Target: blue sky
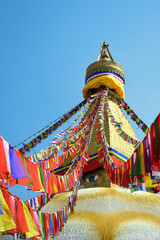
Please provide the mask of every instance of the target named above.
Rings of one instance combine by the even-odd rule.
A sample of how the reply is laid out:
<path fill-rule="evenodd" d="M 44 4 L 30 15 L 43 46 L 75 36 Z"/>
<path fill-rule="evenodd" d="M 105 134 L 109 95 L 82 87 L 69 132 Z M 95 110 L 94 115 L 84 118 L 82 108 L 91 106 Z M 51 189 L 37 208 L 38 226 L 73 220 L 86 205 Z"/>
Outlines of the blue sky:
<path fill-rule="evenodd" d="M 1 91 L 0 98 L 1 106 L 0 129 L 0 135 L 13 146 L 39 130 L 58 117 L 69 110 L 82 100 L 82 90 L 84 86 L 85 73 L 88 65 L 96 60 L 99 53 L 101 43 L 105 40 L 109 44 L 109 48 L 114 60 L 121 64 L 124 68 L 126 81 L 125 89 L 126 101 L 146 124 L 150 125 L 154 120 L 159 112 L 159 90 L 160 86 L 159 73 L 160 39 L 160 13 L 159 15 L 160 3 L 158 0 L 150 1 L 144 0 L 126 1 L 128 0 L 103 1 L 83 0 L 79 1 L 23 0 L 0 0 L 0 75 Z M 140 130 L 133 124 L 135 131 L 141 140 L 144 136 Z M 48 144 L 47 139 L 44 146 Z"/>

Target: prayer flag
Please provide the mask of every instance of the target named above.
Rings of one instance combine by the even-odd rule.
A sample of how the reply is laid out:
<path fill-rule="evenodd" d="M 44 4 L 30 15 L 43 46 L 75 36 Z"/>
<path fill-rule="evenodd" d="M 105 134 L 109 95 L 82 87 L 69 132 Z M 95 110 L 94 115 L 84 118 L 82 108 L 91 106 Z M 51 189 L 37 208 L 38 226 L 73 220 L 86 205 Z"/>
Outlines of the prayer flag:
<path fill-rule="evenodd" d="M 10 146 L 9 151 L 10 160 L 12 173 L 12 177 L 16 179 L 27 178 L 28 178 L 27 174 L 18 157 L 16 154 L 15 150 L 14 148 Z"/>

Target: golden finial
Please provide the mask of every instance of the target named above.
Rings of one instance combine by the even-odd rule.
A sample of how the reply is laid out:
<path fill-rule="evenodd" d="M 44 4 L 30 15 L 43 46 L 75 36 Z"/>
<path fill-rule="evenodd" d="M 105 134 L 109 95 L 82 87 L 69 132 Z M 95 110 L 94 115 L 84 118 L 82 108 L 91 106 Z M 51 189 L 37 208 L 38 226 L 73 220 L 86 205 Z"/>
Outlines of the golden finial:
<path fill-rule="evenodd" d="M 105 50 L 105 48 L 103 52 L 101 55 L 102 60 L 109 60 L 109 56 Z"/>

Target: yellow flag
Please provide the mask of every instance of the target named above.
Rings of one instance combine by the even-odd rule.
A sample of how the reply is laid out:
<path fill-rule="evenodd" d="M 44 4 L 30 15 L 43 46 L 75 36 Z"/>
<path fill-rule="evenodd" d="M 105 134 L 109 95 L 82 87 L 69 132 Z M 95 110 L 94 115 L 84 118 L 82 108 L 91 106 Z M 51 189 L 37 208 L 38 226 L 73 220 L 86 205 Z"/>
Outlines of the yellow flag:
<path fill-rule="evenodd" d="M 153 184 L 152 181 L 150 173 L 146 173 L 145 176 L 145 186 L 149 188 L 158 186 L 158 184 Z"/>
<path fill-rule="evenodd" d="M 31 214 L 30 214 L 28 209 L 26 205 L 22 202 L 23 208 L 24 213 L 26 221 L 28 226 L 29 232 L 27 232 L 25 233 L 27 238 L 33 237 L 39 235 L 39 232 L 31 216 Z"/>
<path fill-rule="evenodd" d="M 0 202 L 2 207 L 3 213 L 4 214 L 0 214 L 0 232 L 9 230 L 17 228 L 16 227 L 16 225 L 13 220 L 11 212 L 3 196 L 1 189 L 0 190 Z"/>

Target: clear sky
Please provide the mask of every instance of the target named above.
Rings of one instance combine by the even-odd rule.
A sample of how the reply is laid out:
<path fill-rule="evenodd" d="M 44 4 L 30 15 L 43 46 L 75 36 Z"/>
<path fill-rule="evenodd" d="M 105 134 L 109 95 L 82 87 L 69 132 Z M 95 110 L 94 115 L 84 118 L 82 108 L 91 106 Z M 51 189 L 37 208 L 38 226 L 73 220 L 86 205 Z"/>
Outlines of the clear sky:
<path fill-rule="evenodd" d="M 126 83 L 125 88 L 126 101 L 142 120 L 149 126 L 154 120 L 159 112 L 159 96 L 160 82 L 159 78 L 160 34 L 160 0 L 137 0 L 133 1 L 123 0 L 116 0 L 112 1 L 102 0 L 61 1 L 47 0 L 0 0 L 0 81 L 1 85 L 0 100 L 1 109 L 0 126 L 0 135 L 13 146 L 17 144 L 29 136 L 41 129 L 49 123 L 69 110 L 82 100 L 82 90 L 84 86 L 85 73 L 88 65 L 96 60 L 100 50 L 100 45 L 105 40 L 109 45 L 109 49 L 114 59 L 124 67 Z M 138 128 L 134 124 L 134 128 L 139 138 L 142 140 L 144 136 Z M 45 144 L 47 147 L 47 139 Z"/>

